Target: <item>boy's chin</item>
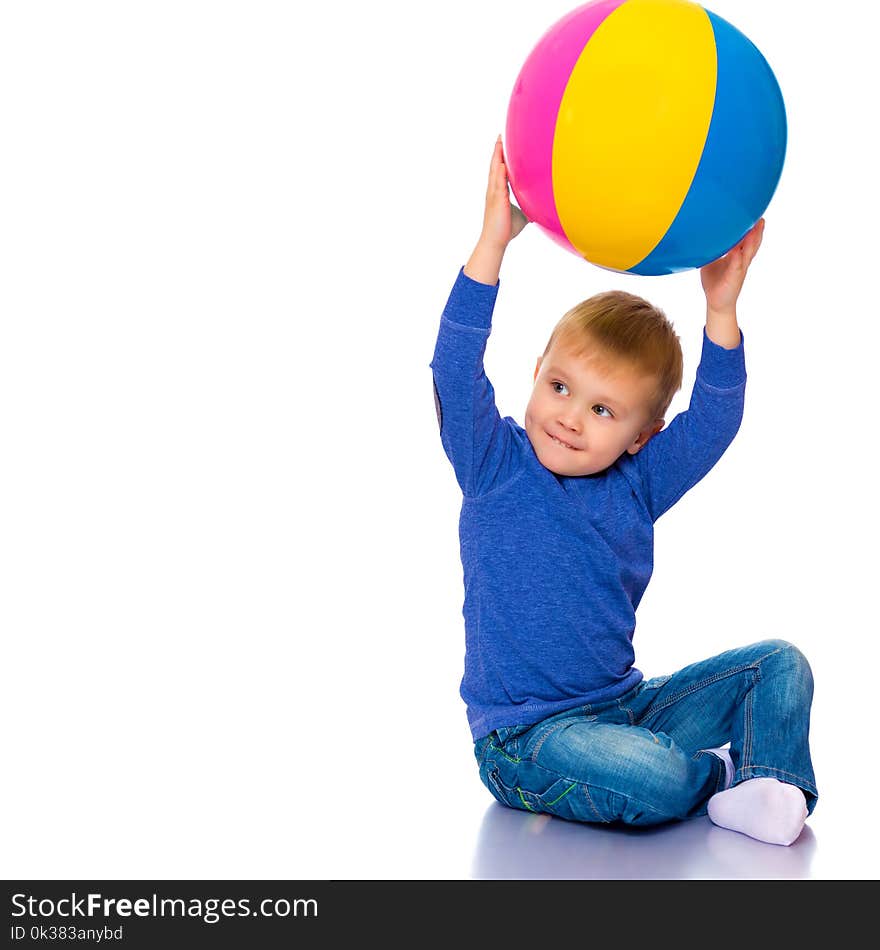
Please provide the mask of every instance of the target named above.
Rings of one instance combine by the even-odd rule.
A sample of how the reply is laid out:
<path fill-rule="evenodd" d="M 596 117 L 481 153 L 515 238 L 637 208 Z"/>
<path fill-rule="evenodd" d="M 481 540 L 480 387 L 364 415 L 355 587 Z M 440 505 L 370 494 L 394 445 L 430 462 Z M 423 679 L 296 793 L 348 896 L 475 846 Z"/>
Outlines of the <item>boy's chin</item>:
<path fill-rule="evenodd" d="M 612 462 L 603 463 L 594 459 L 577 458 L 583 456 L 585 452 L 577 452 L 567 449 L 554 450 L 543 445 L 537 447 L 531 432 L 527 429 L 527 434 L 534 453 L 544 468 L 558 476 L 574 477 L 594 475 L 606 470 Z M 571 453 L 572 459 L 567 459 L 564 453 Z"/>
<path fill-rule="evenodd" d="M 598 474 L 606 469 L 609 466 L 598 467 L 589 465 L 585 463 L 580 465 L 574 462 L 569 465 L 560 464 L 558 460 L 545 457 L 538 453 L 538 459 L 545 468 L 557 476 L 566 477 L 580 477 Z"/>

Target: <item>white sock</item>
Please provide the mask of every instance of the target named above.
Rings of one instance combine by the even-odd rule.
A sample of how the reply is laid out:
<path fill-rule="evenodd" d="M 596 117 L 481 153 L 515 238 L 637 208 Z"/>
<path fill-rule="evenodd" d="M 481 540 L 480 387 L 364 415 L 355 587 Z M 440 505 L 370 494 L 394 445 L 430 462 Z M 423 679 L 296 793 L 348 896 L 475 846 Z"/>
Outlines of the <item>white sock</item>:
<path fill-rule="evenodd" d="M 789 845 L 799 836 L 807 816 L 806 798 L 799 787 L 769 777 L 760 777 L 745 781 L 736 786 L 717 793 L 710 798 L 708 804 L 708 814 L 712 822 L 722 827 L 739 832 L 768 843 Z"/>

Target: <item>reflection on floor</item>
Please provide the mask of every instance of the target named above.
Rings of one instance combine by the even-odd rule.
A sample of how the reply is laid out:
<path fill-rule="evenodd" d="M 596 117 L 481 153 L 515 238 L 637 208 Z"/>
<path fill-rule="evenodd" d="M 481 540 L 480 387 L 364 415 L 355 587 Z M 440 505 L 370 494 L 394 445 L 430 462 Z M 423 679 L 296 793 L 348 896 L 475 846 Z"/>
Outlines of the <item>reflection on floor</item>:
<path fill-rule="evenodd" d="M 767 844 L 713 825 L 708 816 L 646 829 L 581 824 L 545 815 L 529 814 L 493 802 L 484 813 L 473 862 L 472 877 L 486 879 L 789 879 L 808 878 L 817 840 L 808 823 L 795 843 L 787 847 Z"/>

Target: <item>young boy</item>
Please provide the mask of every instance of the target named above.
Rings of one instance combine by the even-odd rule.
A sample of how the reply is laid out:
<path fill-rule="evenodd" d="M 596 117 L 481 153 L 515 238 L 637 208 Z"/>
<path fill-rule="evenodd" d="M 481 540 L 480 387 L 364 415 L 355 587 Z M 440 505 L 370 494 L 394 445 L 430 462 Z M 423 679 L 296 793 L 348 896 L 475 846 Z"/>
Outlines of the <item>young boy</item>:
<path fill-rule="evenodd" d="M 648 680 L 634 665 L 635 612 L 653 570 L 653 523 L 712 468 L 734 437 L 741 422 L 746 372 L 736 304 L 747 270 L 762 241 L 763 218 L 730 253 L 700 270 L 707 307 L 701 360 L 689 406 L 664 429 L 663 416 L 683 377 L 679 340 L 663 313 L 642 299 L 620 291 L 600 294 L 575 307 L 559 321 L 537 366 L 523 429 L 511 417 L 500 418 L 483 364 L 505 248 L 528 222 L 511 203 L 500 135 L 491 162 L 482 233 L 473 253 L 455 281 L 441 320 L 431 367 L 441 440 L 463 494 L 460 524 L 466 651 L 461 684 L 481 779 L 500 803 L 577 821 L 647 825 L 705 814 L 718 825 L 769 843 L 788 845 L 798 837 L 818 798 L 808 744 L 812 675 L 804 655 L 784 640 L 763 640 Z"/>

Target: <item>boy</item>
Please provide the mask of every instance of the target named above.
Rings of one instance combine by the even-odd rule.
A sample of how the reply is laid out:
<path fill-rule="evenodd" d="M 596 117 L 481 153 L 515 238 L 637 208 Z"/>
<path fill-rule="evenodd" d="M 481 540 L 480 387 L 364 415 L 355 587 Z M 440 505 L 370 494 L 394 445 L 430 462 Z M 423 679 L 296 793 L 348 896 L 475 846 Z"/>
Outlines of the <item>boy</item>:
<path fill-rule="evenodd" d="M 482 365 L 506 246 L 528 222 L 510 202 L 500 135 L 491 162 L 482 233 L 446 302 L 431 365 L 442 443 L 463 493 L 459 535 L 464 573 L 465 669 L 461 684 L 481 779 L 501 804 L 578 821 L 646 825 L 707 814 L 714 823 L 769 843 L 788 845 L 796 839 L 818 798 L 808 744 L 812 675 L 804 655 L 784 640 L 765 640 L 695 663 L 673 674 L 646 680 L 633 663 L 635 612 L 652 572 L 653 522 L 711 469 L 740 428 L 746 374 L 736 304 L 747 270 L 762 241 L 763 218 L 730 253 L 700 270 L 707 306 L 702 355 L 690 404 L 664 431 L 664 413 L 682 380 L 679 340 L 662 312 L 634 295 L 612 291 L 586 300 L 560 319 L 536 368 L 524 426 L 500 417 Z"/>

